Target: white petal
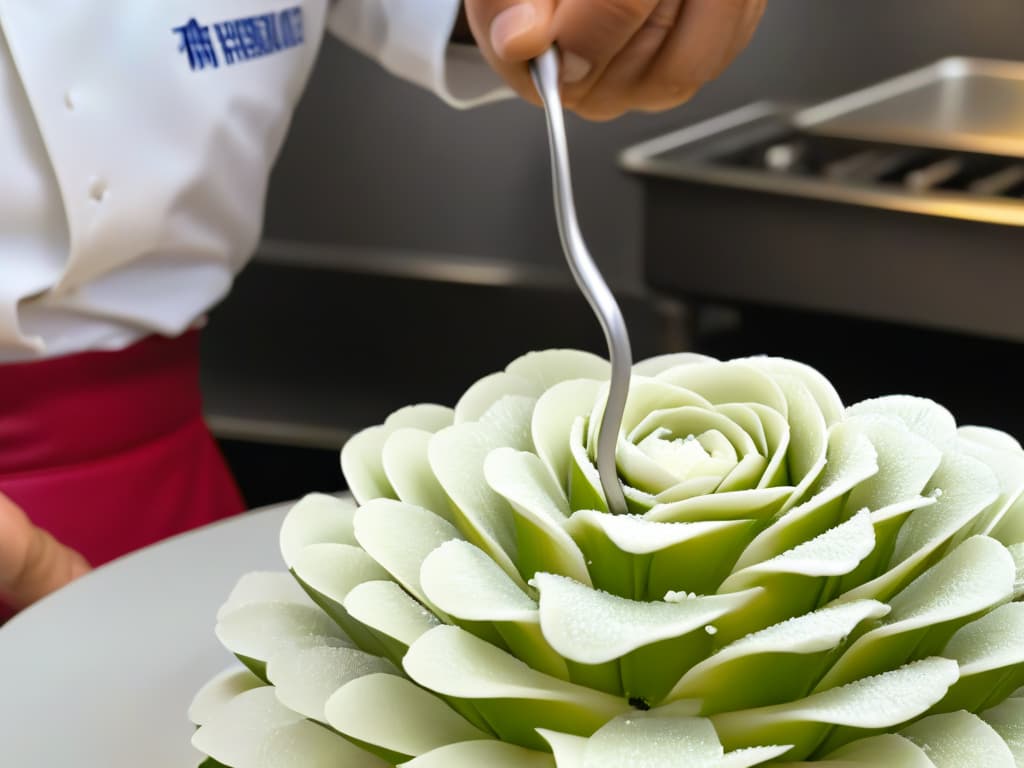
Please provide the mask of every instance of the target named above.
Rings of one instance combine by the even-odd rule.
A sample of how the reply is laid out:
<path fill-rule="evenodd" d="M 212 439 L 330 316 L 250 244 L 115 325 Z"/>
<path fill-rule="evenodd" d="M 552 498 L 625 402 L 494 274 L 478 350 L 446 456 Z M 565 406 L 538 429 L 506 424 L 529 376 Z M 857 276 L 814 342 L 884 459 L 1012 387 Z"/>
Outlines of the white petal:
<path fill-rule="evenodd" d="M 837 576 L 850 572 L 872 551 L 875 542 L 874 533 L 869 514 L 864 510 L 857 515 L 811 540 L 803 543 L 767 561 L 755 564 L 734 573 L 724 582 L 720 590 L 724 592 L 748 588 L 759 583 L 761 575 L 788 573 L 810 576 Z"/>
<path fill-rule="evenodd" d="M 772 376 L 765 373 L 751 360 L 735 360 L 726 362 L 712 362 L 671 368 L 657 375 L 659 380 L 697 393 L 713 404 L 730 403 L 761 403 L 785 414 L 787 405 L 784 395 Z"/>
<path fill-rule="evenodd" d="M 936 768 L 924 752 L 912 742 L 904 737 L 894 734 L 883 734 L 878 736 L 870 737 L 852 742 L 827 755 L 820 763 L 837 768 L 859 765 L 872 766 L 885 766 L 889 768 Z"/>
<path fill-rule="evenodd" d="M 355 620 L 408 647 L 421 635 L 438 624 L 439 620 L 432 612 L 409 596 L 399 585 L 392 581 L 368 581 L 351 590 L 344 601 L 344 608 Z"/>
<path fill-rule="evenodd" d="M 253 603 L 241 607 L 222 617 L 216 625 L 215 632 L 218 639 L 228 650 L 237 655 L 265 662 L 282 649 L 292 647 L 305 647 L 322 644 L 332 644 L 340 646 L 350 646 L 351 642 L 337 625 L 320 609 L 285 603 Z"/>
<path fill-rule="evenodd" d="M 775 381 L 787 397 L 788 411 L 787 419 L 790 425 L 791 436 L 787 459 L 789 471 L 789 483 L 795 485 L 792 503 L 799 503 L 825 466 L 828 446 L 828 423 L 811 391 L 805 386 L 802 379 L 793 376 L 775 373 Z"/>
<path fill-rule="evenodd" d="M 540 391 L 546 390 L 563 381 L 574 379 L 584 379 L 607 380 L 610 374 L 610 364 L 600 357 L 588 352 L 572 349 L 551 349 L 528 353 L 511 362 L 506 368 L 509 373 L 520 376 L 534 383 Z"/>
<path fill-rule="evenodd" d="M 187 713 L 188 718 L 194 725 L 203 725 L 237 696 L 248 690 L 267 685 L 264 681 L 254 675 L 245 667 L 233 667 L 217 675 L 203 686 L 193 698 Z"/>
<path fill-rule="evenodd" d="M 203 753 L 228 766 L 248 766 L 258 764 L 261 746 L 264 739 L 277 729 L 302 721 L 302 716 L 289 710 L 279 702 L 272 687 L 266 686 L 245 691 L 234 698 L 193 734 L 192 745 Z"/>
<path fill-rule="evenodd" d="M 528 749 L 504 742 L 491 740 L 477 740 L 447 745 L 419 756 L 408 762 L 400 764 L 400 768 L 557 768 L 551 754 Z"/>
<path fill-rule="evenodd" d="M 620 698 L 566 682 L 533 670 L 514 657 L 457 627 L 441 626 L 428 632 L 413 644 L 403 662 L 406 671 L 416 683 L 445 695 L 468 699 L 520 699 L 563 703 L 580 712 L 582 716 L 602 722 L 629 708 L 628 703 Z"/>
<path fill-rule="evenodd" d="M 553 754 L 557 768 L 584 768 L 584 755 L 589 738 L 542 728 L 538 728 L 537 732 L 549 745 Z"/>
<path fill-rule="evenodd" d="M 770 559 L 794 547 L 819 535 L 835 525 L 841 516 L 843 496 L 879 471 L 875 450 L 867 437 L 854 427 L 841 423 L 832 427 L 829 433 L 828 461 L 817 482 L 818 489 L 810 499 L 791 509 L 760 534 L 743 553 L 736 565 L 739 570 Z"/>
<path fill-rule="evenodd" d="M 454 424 L 462 424 L 476 422 L 496 403 L 506 396 L 535 398 L 544 390 L 535 383 L 517 375 L 503 371 L 487 375 L 473 384 L 460 398 L 455 408 Z"/>
<path fill-rule="evenodd" d="M 481 550 L 465 541 L 453 540 L 440 545 L 424 560 L 421 568 L 420 581 L 424 592 L 433 603 L 453 617 L 473 621 L 537 621 L 537 603 Z"/>
<path fill-rule="evenodd" d="M 291 568 L 298 553 L 308 545 L 318 543 L 356 544 L 352 528 L 352 521 L 356 507 L 351 498 L 338 498 L 324 494 L 314 493 L 306 496 L 294 505 L 283 522 L 280 534 L 280 546 L 283 558 L 287 566 Z"/>
<path fill-rule="evenodd" d="M 966 677 L 993 670 L 1024 663 L 1024 603 L 1009 603 L 1000 606 L 991 612 L 959 629 L 950 640 L 943 651 L 943 655 L 957 661 L 961 667 L 961 677 Z"/>
<path fill-rule="evenodd" d="M 921 631 L 964 618 L 998 604 L 1011 596 L 1015 571 L 1011 557 L 1004 547 L 992 539 L 980 536 L 969 539 L 890 600 L 892 611 L 883 625 L 858 638 L 832 668 L 821 682 L 819 689 L 824 689 L 869 675 L 902 663 L 917 649 L 922 639 Z"/>
<path fill-rule="evenodd" d="M 1017 762 L 1017 766 L 1024 764 L 1024 699 L 1016 698 L 1010 698 L 998 706 L 984 712 L 981 716 L 1003 739 L 1013 754 Z"/>
<path fill-rule="evenodd" d="M 401 755 L 416 756 L 452 743 L 488 737 L 448 706 L 444 701 L 403 678 L 388 674 L 372 674 L 351 681 L 335 692 L 327 701 L 325 711 L 327 720 L 332 727 L 351 738 Z"/>
<path fill-rule="evenodd" d="M 286 648 L 281 650 L 270 659 L 267 666 L 268 679 L 274 685 L 279 701 L 293 711 L 320 722 L 325 722 L 325 703 L 338 688 L 354 679 L 376 673 L 400 674 L 389 661 L 353 648 L 321 646 L 303 648 Z"/>
<path fill-rule="evenodd" d="M 246 604 L 262 602 L 286 602 L 309 606 L 313 605 L 310 599 L 292 575 L 285 572 L 252 572 L 243 576 L 234 587 L 227 600 L 219 609 L 217 615 L 218 619 L 230 612 Z"/>
<path fill-rule="evenodd" d="M 567 659 L 583 664 L 598 664 L 614 660 L 640 647 L 700 630 L 727 614 L 740 610 L 755 596 L 756 592 L 744 592 L 708 597 L 695 597 L 675 602 L 643 602 L 623 598 L 593 589 L 567 578 L 550 574 L 537 574 L 533 581 L 540 591 L 540 620 L 544 636 L 554 649 Z"/>
<path fill-rule="evenodd" d="M 311 721 L 305 720 L 274 730 L 260 744 L 258 760 L 244 768 L 339 768 L 389 768 L 389 763 L 360 749 L 339 735 Z"/>
<path fill-rule="evenodd" d="M 381 460 L 382 450 L 390 434 L 400 428 L 415 428 L 435 432 L 452 423 L 453 413 L 451 409 L 436 405 L 417 405 L 404 408 L 390 415 L 384 425 L 371 427 L 356 434 L 343 447 L 341 455 L 342 470 L 353 496 L 361 503 L 380 497 L 393 498 L 395 493 L 386 476 Z"/>
<path fill-rule="evenodd" d="M 827 424 L 831 425 L 842 420 L 844 411 L 841 399 L 829 380 L 814 368 L 799 362 L 777 357 L 754 357 L 746 360 L 745 362 L 773 376 L 787 375 L 798 379 L 812 395 Z"/>
<path fill-rule="evenodd" d="M 357 511 L 354 522 L 355 535 L 359 543 L 368 554 L 421 602 L 427 602 L 419 578 L 422 563 L 429 553 L 446 541 L 462 538 L 459 532 L 448 522 L 425 509 L 400 502 L 380 499 L 365 504 Z"/>
<path fill-rule="evenodd" d="M 294 560 L 293 567 L 296 576 L 312 589 L 338 603 L 343 602 L 349 591 L 362 582 L 389 578 L 389 574 L 360 547 L 345 544 L 324 543 L 309 545 L 299 552 Z"/>
<path fill-rule="evenodd" d="M 678 352 L 665 354 L 653 357 L 634 363 L 633 368 L 633 376 L 654 377 L 675 367 L 703 363 L 719 362 L 713 357 L 691 352 Z"/>
<path fill-rule="evenodd" d="M 746 519 L 766 520 L 776 514 L 793 492 L 791 487 L 775 487 L 708 495 L 657 505 L 644 515 L 646 519 L 661 522 L 689 522 Z"/>
<path fill-rule="evenodd" d="M 855 416 L 866 413 L 891 416 L 900 420 L 913 432 L 928 440 L 937 447 L 944 450 L 952 446 L 956 438 L 956 424 L 954 418 L 947 409 L 929 399 L 902 395 L 895 395 L 862 401 L 847 409 L 847 416 Z"/>
<path fill-rule="evenodd" d="M 386 475 L 399 500 L 427 509 L 447 519 L 451 518 L 450 502 L 429 465 L 428 448 L 433 433 L 426 430 L 411 428 L 402 428 L 394 431 L 387 439 L 382 450 L 381 460 Z"/>
<path fill-rule="evenodd" d="M 536 401 L 531 423 L 531 434 L 536 451 L 562 489 L 567 493 L 571 460 L 569 437 L 574 421 L 590 413 L 596 403 L 601 383 L 591 379 L 563 381 L 549 389 Z"/>
<path fill-rule="evenodd" d="M 750 521 L 742 520 L 683 523 L 661 523 L 633 515 L 611 515 L 591 510 L 580 510 L 572 514 L 569 523 L 569 529 L 575 536 L 587 527 L 599 530 L 622 551 L 633 554 L 650 554 L 719 532 L 746 527 Z"/>
<path fill-rule="evenodd" d="M 980 460 L 993 470 L 999 482 L 1001 492 L 999 498 L 975 524 L 974 532 L 988 534 L 995 530 L 1003 518 L 1024 493 L 1024 453 L 1016 440 L 1002 432 L 978 427 L 963 427 L 958 430 L 957 447 L 964 452 Z"/>
<path fill-rule="evenodd" d="M 1001 737 L 990 726 L 977 716 L 962 711 L 948 714 L 935 715 L 922 720 L 901 731 L 902 735 L 921 747 L 938 768 L 961 768 L 965 766 L 984 766 L 988 768 L 1016 768 L 1017 764 L 1012 753 Z"/>
<path fill-rule="evenodd" d="M 847 508 L 860 509 L 865 507 L 875 510 L 922 494 L 942 462 L 942 453 L 933 443 L 909 430 L 903 423 L 894 417 L 866 413 L 859 416 L 851 416 L 847 423 L 869 438 L 877 454 L 877 463 L 882 470 L 858 485 L 851 493 Z"/>

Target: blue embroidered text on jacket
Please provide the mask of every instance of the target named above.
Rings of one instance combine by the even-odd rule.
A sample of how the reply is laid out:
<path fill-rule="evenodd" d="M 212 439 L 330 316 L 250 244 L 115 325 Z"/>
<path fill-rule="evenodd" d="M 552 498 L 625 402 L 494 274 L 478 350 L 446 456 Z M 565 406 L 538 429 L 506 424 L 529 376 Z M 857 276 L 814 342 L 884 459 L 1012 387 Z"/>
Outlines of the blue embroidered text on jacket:
<path fill-rule="evenodd" d="M 202 25 L 195 18 L 172 30 L 179 38 L 178 52 L 187 54 L 189 66 L 192 71 L 219 67 L 221 58 L 226 66 L 264 56 L 301 45 L 304 41 L 302 7 L 294 6 L 281 11 L 219 22 L 213 24 L 217 45 L 210 32 L 210 25 Z"/>

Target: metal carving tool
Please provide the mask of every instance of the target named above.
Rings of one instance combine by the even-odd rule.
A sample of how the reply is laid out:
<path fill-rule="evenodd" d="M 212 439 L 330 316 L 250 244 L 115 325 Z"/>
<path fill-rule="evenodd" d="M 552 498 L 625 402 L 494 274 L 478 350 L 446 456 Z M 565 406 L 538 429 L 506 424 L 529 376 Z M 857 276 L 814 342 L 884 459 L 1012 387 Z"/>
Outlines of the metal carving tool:
<path fill-rule="evenodd" d="M 611 368 L 609 391 L 598 435 L 596 460 L 601 484 L 610 512 L 624 515 L 628 510 L 616 467 L 616 447 L 628 394 L 632 364 L 632 354 L 628 332 L 619 306 L 588 250 L 578 223 L 573 194 L 568 147 L 560 89 L 560 57 L 556 48 L 552 48 L 530 63 L 531 75 L 544 105 L 550 145 L 555 207 L 561 241 L 573 277 L 600 322 L 607 343 Z"/>

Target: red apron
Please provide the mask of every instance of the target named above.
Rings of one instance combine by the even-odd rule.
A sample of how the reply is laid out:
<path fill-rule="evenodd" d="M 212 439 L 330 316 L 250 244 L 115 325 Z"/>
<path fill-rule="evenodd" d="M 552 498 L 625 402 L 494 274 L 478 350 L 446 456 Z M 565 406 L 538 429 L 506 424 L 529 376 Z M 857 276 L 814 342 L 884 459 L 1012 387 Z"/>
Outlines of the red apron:
<path fill-rule="evenodd" d="M 83 353 L 34 362 L 0 365 L 0 490 L 19 504 L 34 522 L 97 565 L 166 537 L 242 511 L 242 498 L 202 417 L 198 375 L 199 333 L 191 332 L 175 339 L 150 337 L 122 351 Z"/>

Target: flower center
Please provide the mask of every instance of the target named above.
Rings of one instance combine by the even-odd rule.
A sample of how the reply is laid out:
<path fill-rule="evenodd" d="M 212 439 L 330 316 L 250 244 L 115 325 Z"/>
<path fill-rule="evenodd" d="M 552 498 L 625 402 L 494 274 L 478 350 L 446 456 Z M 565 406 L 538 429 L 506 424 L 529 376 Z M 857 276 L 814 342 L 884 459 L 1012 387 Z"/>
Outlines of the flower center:
<path fill-rule="evenodd" d="M 716 431 L 708 431 L 698 436 L 691 434 L 682 438 L 672 437 L 672 432 L 666 428 L 660 427 L 637 444 L 638 448 L 662 468 L 680 480 L 709 476 L 720 477 L 728 473 L 736 464 L 738 460 L 735 449 L 723 435 Z"/>

